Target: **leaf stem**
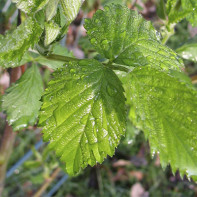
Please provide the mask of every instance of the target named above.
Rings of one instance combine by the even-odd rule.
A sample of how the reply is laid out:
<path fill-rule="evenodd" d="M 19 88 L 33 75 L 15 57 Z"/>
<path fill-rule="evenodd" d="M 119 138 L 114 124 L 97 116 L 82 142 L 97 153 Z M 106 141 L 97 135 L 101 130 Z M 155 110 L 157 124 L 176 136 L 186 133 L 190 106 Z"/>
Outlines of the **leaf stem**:
<path fill-rule="evenodd" d="M 49 56 L 43 56 L 46 58 L 50 60 L 52 60 L 64 62 L 76 61 L 80 61 L 82 59 L 79 59 L 72 57 L 58 55 L 54 54 L 50 54 Z M 109 63 L 103 63 L 105 66 L 113 70 L 117 70 L 126 72 L 130 72 L 132 70 L 120 65 L 114 64 L 111 62 L 107 62 Z"/>
<path fill-rule="evenodd" d="M 43 56 L 46 58 L 50 60 L 52 60 L 64 62 L 74 61 L 78 61 L 80 60 L 72 57 L 63 56 L 54 54 L 50 54 L 49 56 Z"/>
<path fill-rule="evenodd" d="M 115 64 L 117 65 L 109 63 L 107 64 L 105 64 L 105 66 L 113 70 L 117 70 L 127 72 L 127 73 L 131 71 L 131 69 L 127 68 L 124 66 L 119 65 Z"/>

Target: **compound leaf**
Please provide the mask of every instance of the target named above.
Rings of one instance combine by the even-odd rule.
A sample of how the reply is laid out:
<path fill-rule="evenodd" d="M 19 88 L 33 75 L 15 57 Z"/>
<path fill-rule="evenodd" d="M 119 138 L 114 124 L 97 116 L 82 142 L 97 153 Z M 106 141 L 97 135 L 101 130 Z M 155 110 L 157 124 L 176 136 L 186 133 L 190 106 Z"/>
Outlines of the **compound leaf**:
<path fill-rule="evenodd" d="M 92 19 L 86 19 L 85 23 L 85 27 L 90 40 L 92 44 L 96 49 L 99 52 L 105 56 L 106 58 L 115 63 L 130 66 L 141 66 L 150 65 L 154 67 L 159 67 L 166 70 L 170 69 L 179 70 L 183 65 L 182 60 L 180 60 L 175 52 L 174 52 L 166 46 L 162 45 L 158 34 L 150 22 L 145 21 L 136 11 L 130 10 L 127 7 L 116 4 L 112 4 L 105 7 L 104 11 L 98 10 Z"/>
<path fill-rule="evenodd" d="M 9 88 L 6 90 L 6 94 L 3 96 L 2 101 L 2 107 L 5 112 L 6 112 L 8 121 L 15 131 L 23 128 L 27 126 L 28 125 L 32 125 L 35 123 L 41 104 L 40 100 L 43 90 L 43 85 L 41 76 L 38 67 L 34 65 L 30 68 L 26 70 L 26 71 L 18 81 Z"/>
<path fill-rule="evenodd" d="M 1 36 L 0 39 L 0 65 L 7 68 L 10 67 L 15 67 L 19 65 L 23 55 L 29 48 L 34 46 L 38 41 L 40 36 L 41 36 L 42 30 L 40 27 L 33 18 L 29 17 L 25 22 L 21 24 L 18 28 L 11 33 L 7 33 L 5 36 Z"/>
<path fill-rule="evenodd" d="M 125 99 L 121 83 L 113 71 L 103 66 L 102 64 L 95 60 L 80 60 L 82 61 L 69 63 L 66 67 L 55 71 L 54 78 L 50 83 L 43 97 L 43 104 L 40 115 L 40 125 L 44 126 L 43 131 L 45 141 L 50 141 L 50 147 L 55 150 L 57 155 L 60 156 L 62 161 L 66 162 L 66 167 L 67 171 L 71 176 L 79 172 L 81 168 L 85 168 L 88 164 L 92 166 L 98 162 L 102 162 L 107 155 L 112 156 L 116 147 L 119 143 L 121 135 L 124 135 L 126 114 L 125 107 Z"/>
<path fill-rule="evenodd" d="M 197 92 L 190 83 L 185 82 L 189 80 L 179 80 L 184 78 L 171 76 L 164 72 L 159 71 L 153 68 L 145 67 L 134 68 L 132 73 L 128 74 L 127 78 L 129 82 L 126 86 L 130 87 L 130 91 L 127 91 L 127 100 L 131 107 L 130 116 L 134 124 L 144 131 L 146 136 L 149 140 L 152 153 L 159 153 L 162 166 L 164 167 L 170 163 L 174 174 L 178 168 L 182 177 L 184 174 L 197 180 L 197 170 L 196 166 L 197 160 L 197 143 L 196 145 L 197 136 L 196 132 L 197 128 Z M 181 75 L 179 71 L 177 75 Z"/>

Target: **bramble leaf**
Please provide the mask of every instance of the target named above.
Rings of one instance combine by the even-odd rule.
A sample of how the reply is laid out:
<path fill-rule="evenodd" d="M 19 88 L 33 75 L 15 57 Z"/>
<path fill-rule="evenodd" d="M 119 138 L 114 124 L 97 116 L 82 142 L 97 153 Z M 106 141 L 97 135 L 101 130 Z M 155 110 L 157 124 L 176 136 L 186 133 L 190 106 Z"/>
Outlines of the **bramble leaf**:
<path fill-rule="evenodd" d="M 66 167 L 67 171 L 70 175 L 74 175 L 79 172 L 81 168 L 85 168 L 88 164 L 92 166 L 98 162 L 101 163 L 107 155 L 113 155 L 122 135 L 124 135 L 126 114 L 125 107 L 125 99 L 121 83 L 113 71 L 103 66 L 102 64 L 95 60 L 82 60 L 78 62 L 71 62 L 64 68 L 55 71 L 54 78 L 50 83 L 43 97 L 43 105 L 41 109 L 39 124 L 44 127 L 43 130 L 45 141 L 50 141 L 50 147 L 55 150 L 57 155 L 60 156 L 62 161 L 66 162 Z"/>
<path fill-rule="evenodd" d="M 67 24 L 71 23 L 76 17 L 82 4 L 85 1 L 83 0 L 60 0 L 64 13 L 65 17 L 66 15 Z"/>
<path fill-rule="evenodd" d="M 61 27 L 60 29 L 59 25 L 52 21 L 49 22 L 46 22 L 45 25 L 45 39 L 44 43 L 46 47 L 47 46 L 51 44 L 57 37 L 59 35 Z"/>
<path fill-rule="evenodd" d="M 43 90 L 43 85 L 41 76 L 38 67 L 34 65 L 30 68 L 26 70 L 26 71 L 18 81 L 9 88 L 6 90 L 6 94 L 3 96 L 2 101 L 2 107 L 5 112 L 6 112 L 8 121 L 15 131 L 21 129 L 22 129 L 28 125 L 32 125 L 35 123 L 41 104 L 40 100 Z"/>
<path fill-rule="evenodd" d="M 51 0 L 12 0 L 13 3 L 16 3 L 17 8 L 22 10 L 23 12 L 28 13 L 32 13 L 40 10 L 46 6 L 46 4 Z"/>
<path fill-rule="evenodd" d="M 46 20 L 49 21 L 56 15 L 58 6 L 59 0 L 50 0 L 46 7 L 46 12 L 45 10 L 46 14 Z"/>
<path fill-rule="evenodd" d="M 127 7 L 116 4 L 111 4 L 110 6 L 106 6 L 104 11 L 98 10 L 92 19 L 86 19 L 85 23 L 85 27 L 90 40 L 92 44 L 96 49 L 99 53 L 103 54 L 106 58 L 115 63 L 130 66 L 141 66 L 150 65 L 153 67 L 158 67 L 167 70 L 169 69 L 180 70 L 183 66 L 182 60 L 180 60 L 175 52 L 162 44 L 161 43 L 158 34 L 150 22 L 145 21 L 142 16 L 137 13 L 136 11 L 130 10 Z"/>
<path fill-rule="evenodd" d="M 166 5 L 167 9 L 169 23 L 176 23 L 185 18 L 193 25 L 191 26 L 197 26 L 197 1 L 195 0 L 168 0 Z"/>
<path fill-rule="evenodd" d="M 197 62 L 197 36 L 195 36 L 195 37 L 191 39 L 185 43 L 177 49 L 176 50 L 176 51 L 182 58 L 187 59 L 192 61 Z"/>
<path fill-rule="evenodd" d="M 55 70 L 62 67 L 66 63 L 64 62 L 63 62 L 55 60 L 48 60 L 47 57 L 42 56 L 37 53 L 28 51 L 28 53 L 27 51 L 23 57 L 22 62 L 21 60 L 20 65 L 23 65 L 31 61 L 36 62 L 42 65 L 47 66 L 52 69 Z M 68 51 L 68 49 L 67 48 L 62 46 L 59 44 L 55 44 L 53 47 L 52 53 L 56 55 L 60 55 L 70 57 L 74 57 L 72 52 Z"/>
<path fill-rule="evenodd" d="M 41 37 L 42 30 L 35 20 L 33 18 L 29 17 L 25 22 L 21 24 L 18 28 L 11 33 L 8 33 L 4 36 L 0 37 L 0 66 L 7 67 L 5 68 L 19 66 L 22 57 L 27 50 L 31 47 L 33 48 L 34 44 L 38 42 L 40 35 Z"/>
<path fill-rule="evenodd" d="M 185 174 L 197 180 L 197 170 L 196 166 L 197 160 L 197 146 L 196 142 L 197 138 L 196 132 L 197 126 L 197 92 L 193 87 L 191 83 L 185 82 L 189 80 L 180 80 L 181 77 L 177 78 L 166 73 L 149 67 L 140 67 L 135 69 L 127 76 L 128 84 L 124 84 L 131 90 L 126 92 L 127 100 L 131 107 L 130 116 L 134 124 L 145 132 L 145 136 L 149 139 L 152 154 L 159 153 L 162 167 L 166 167 L 170 163 L 174 174 L 178 168 L 182 177 Z M 182 73 L 178 72 L 178 76 Z"/>

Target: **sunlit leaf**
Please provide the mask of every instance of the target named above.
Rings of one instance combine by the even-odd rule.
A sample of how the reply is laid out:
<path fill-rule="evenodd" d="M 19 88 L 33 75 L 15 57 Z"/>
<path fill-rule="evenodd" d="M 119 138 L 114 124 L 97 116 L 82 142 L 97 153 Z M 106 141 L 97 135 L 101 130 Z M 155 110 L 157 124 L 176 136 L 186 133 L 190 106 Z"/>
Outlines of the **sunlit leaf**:
<path fill-rule="evenodd" d="M 115 149 L 119 143 L 122 134 L 124 136 L 125 126 L 125 118 L 126 114 L 125 107 L 125 98 L 123 94 L 123 89 L 119 80 L 113 71 L 103 66 L 102 64 L 95 60 L 83 60 L 79 62 L 70 63 L 64 68 L 60 69 L 54 73 L 54 78 L 50 83 L 43 97 L 43 105 L 41 109 L 40 120 L 40 124 L 44 126 L 43 131 L 45 140 L 50 142 L 50 147 L 55 150 L 57 155 L 60 156 L 62 161 L 66 162 L 66 168 L 69 174 L 73 175 L 79 172 L 81 168 L 85 168 L 88 164 L 92 166 L 98 162 L 101 163 L 108 155 L 113 156 Z"/>
<path fill-rule="evenodd" d="M 92 19 L 86 19 L 85 24 L 85 28 L 87 29 L 87 33 L 92 44 L 96 49 L 99 53 L 103 54 L 106 58 L 115 63 L 130 66 L 141 66 L 150 65 L 153 67 L 161 68 L 166 70 L 171 69 L 180 70 L 183 66 L 182 62 L 175 52 L 170 49 L 162 44 L 161 44 L 159 35 L 154 28 L 150 22 L 144 20 L 142 16 L 137 13 L 136 11 L 130 10 L 127 7 L 116 4 L 116 5 L 113 4 L 105 7 L 104 11 L 98 10 Z"/>
<path fill-rule="evenodd" d="M 6 90 L 6 94 L 3 96 L 2 101 L 3 99 L 2 106 L 3 110 L 6 112 L 8 121 L 15 131 L 34 124 L 38 115 L 39 110 L 41 105 L 40 99 L 43 91 L 43 85 L 41 75 L 40 75 L 38 67 L 34 65 L 30 68 L 26 70 L 26 71 L 18 81 L 9 88 Z"/>

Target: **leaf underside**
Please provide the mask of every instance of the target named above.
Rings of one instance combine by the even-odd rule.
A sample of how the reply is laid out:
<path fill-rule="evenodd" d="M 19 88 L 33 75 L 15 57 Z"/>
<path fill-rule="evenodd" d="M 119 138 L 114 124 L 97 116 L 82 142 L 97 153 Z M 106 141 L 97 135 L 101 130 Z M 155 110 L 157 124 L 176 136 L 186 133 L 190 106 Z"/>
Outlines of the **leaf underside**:
<path fill-rule="evenodd" d="M 197 125 L 197 92 L 193 89 L 192 84 L 187 83 L 169 75 L 164 72 L 159 71 L 153 68 L 145 67 L 137 68 L 131 73 L 127 77 L 129 84 L 127 88 L 130 88 L 130 92 L 127 92 L 127 98 L 128 102 L 131 106 L 130 117 L 135 125 L 144 131 L 146 136 L 149 140 L 152 153 L 159 153 L 162 166 L 165 167 L 170 164 L 174 173 L 179 169 L 181 176 L 185 174 L 197 181 L 197 147 L 196 143 L 197 137 L 196 133 Z"/>
<path fill-rule="evenodd" d="M 13 3 L 16 3 L 17 8 L 23 11 L 23 12 L 31 14 L 32 13 L 40 10 L 46 6 L 46 4 L 51 0 L 12 0 Z"/>
<path fill-rule="evenodd" d="M 62 161 L 66 162 L 66 166 L 67 172 L 71 175 L 77 174 L 81 168 L 85 168 L 88 164 L 92 166 L 98 162 L 101 163 L 107 155 L 113 155 L 122 135 L 124 135 L 125 125 L 125 118 L 126 114 L 125 107 L 125 98 L 123 93 L 123 89 L 119 80 L 113 71 L 103 66 L 102 64 L 95 60 L 83 60 L 77 63 L 70 63 L 63 68 L 54 73 L 54 78 L 50 83 L 43 97 L 43 104 L 40 115 L 40 125 L 44 127 L 43 131 L 45 140 L 50 142 L 50 147 L 55 150 L 57 155 L 60 156 Z"/>
<path fill-rule="evenodd" d="M 85 24 L 85 28 L 87 29 L 87 33 L 92 44 L 96 49 L 99 53 L 103 54 L 106 58 L 117 64 L 120 64 L 128 66 L 140 66 L 151 65 L 165 70 L 172 69 L 176 70 L 180 70 L 183 66 L 182 60 L 178 57 L 176 53 L 167 47 L 161 44 L 159 35 L 158 34 L 150 22 L 145 21 L 142 16 L 137 13 L 136 11 L 130 10 L 127 7 L 116 4 L 112 4 L 105 7 L 104 11 L 98 10 L 92 19 L 86 19 Z"/>
<path fill-rule="evenodd" d="M 11 33 L 9 33 L 4 36 L 0 37 L 0 65 L 6 68 L 19 66 L 22 57 L 27 50 L 31 47 L 33 48 L 34 44 L 38 42 L 40 35 L 41 37 L 42 30 L 33 18 L 29 17 L 25 22 L 21 24 L 18 28 Z"/>
<path fill-rule="evenodd" d="M 32 125 L 35 123 L 41 104 L 40 99 L 43 91 L 43 87 L 42 78 L 39 72 L 39 71 L 38 67 L 34 65 L 26 71 L 18 81 L 9 88 L 6 90 L 6 94 L 3 96 L 2 101 L 3 99 L 2 106 L 3 110 L 6 112 L 8 121 L 15 131 L 23 128 L 27 126 L 28 125 Z"/>

